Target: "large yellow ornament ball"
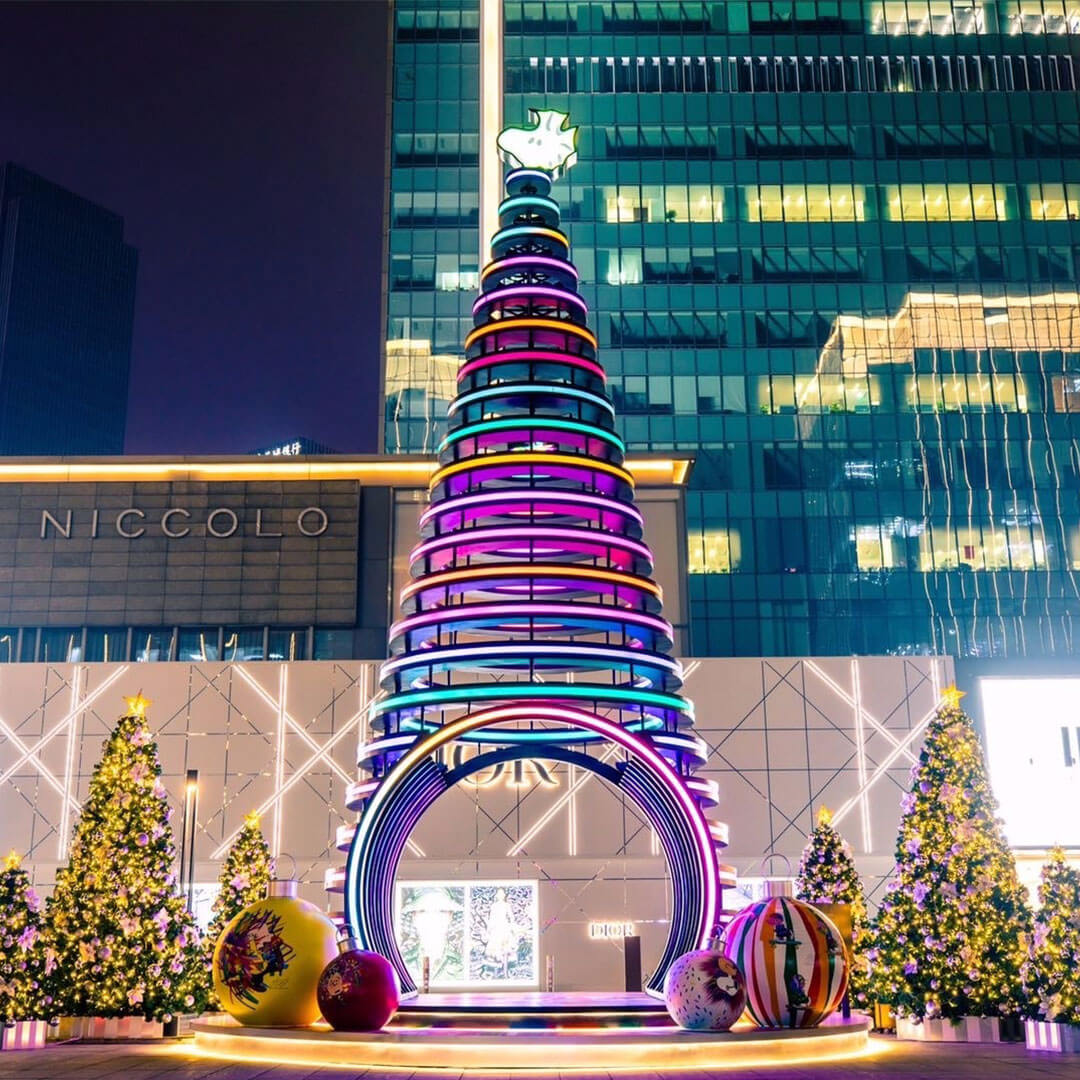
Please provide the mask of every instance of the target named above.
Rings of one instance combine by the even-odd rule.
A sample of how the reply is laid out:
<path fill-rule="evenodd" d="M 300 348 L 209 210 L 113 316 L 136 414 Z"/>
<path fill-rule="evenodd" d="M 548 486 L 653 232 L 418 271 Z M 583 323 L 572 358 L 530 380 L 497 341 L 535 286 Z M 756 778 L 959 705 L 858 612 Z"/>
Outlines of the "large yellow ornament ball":
<path fill-rule="evenodd" d="M 335 925 L 314 905 L 298 898 L 296 881 L 273 881 L 267 898 L 249 905 L 227 924 L 215 947 L 212 965 L 213 986 L 226 1012 L 244 1025 L 275 1027 L 309 1026 L 320 1018 L 317 989 L 321 972 L 337 954 Z"/>

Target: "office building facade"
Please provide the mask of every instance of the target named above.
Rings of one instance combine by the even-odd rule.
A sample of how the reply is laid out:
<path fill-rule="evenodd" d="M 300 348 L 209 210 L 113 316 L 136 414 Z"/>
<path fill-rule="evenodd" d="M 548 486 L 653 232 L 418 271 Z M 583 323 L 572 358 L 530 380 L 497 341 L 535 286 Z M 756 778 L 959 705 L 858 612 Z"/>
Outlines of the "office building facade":
<path fill-rule="evenodd" d="M 123 218 L 19 166 L 8 163 L 0 176 L 0 455 L 83 454 L 123 453 L 127 408 L 138 251 L 123 241 Z"/>
<path fill-rule="evenodd" d="M 555 188 L 609 374 L 621 431 L 632 449 L 690 454 L 697 460 L 686 496 L 691 652 L 701 655 L 949 654 L 966 658 L 1074 656 L 1080 601 L 1080 306 L 1076 286 L 1080 265 L 1080 9 L 1055 1 L 852 0 L 624 2 L 477 0 L 399 0 L 394 10 L 385 367 L 385 447 L 390 452 L 435 450 L 478 283 L 480 234 L 489 235 L 501 168 L 492 153 L 500 126 L 526 124 L 531 107 L 564 110 L 580 128 L 578 165 Z"/>

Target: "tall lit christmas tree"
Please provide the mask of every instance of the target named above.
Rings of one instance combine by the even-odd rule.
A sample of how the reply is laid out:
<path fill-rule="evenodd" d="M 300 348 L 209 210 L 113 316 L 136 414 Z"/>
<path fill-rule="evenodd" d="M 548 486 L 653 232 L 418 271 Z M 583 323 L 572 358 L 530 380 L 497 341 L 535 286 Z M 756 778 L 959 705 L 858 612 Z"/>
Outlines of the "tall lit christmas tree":
<path fill-rule="evenodd" d="M 401 618 L 391 627 L 372 742 L 361 750 L 359 766 L 369 774 L 350 791 L 349 807 L 363 812 L 345 874 L 346 912 L 363 942 L 394 960 L 405 988 L 411 985 L 388 925 L 394 864 L 414 816 L 447 778 L 446 770 L 426 778 L 398 821 L 396 797 L 404 761 L 421 738 L 456 729 L 479 755 L 533 756 L 592 765 L 587 752 L 622 734 L 633 737 L 632 759 L 603 774 L 650 808 L 676 801 L 679 812 L 657 811 L 654 825 L 673 866 L 672 932 L 653 983 L 676 956 L 708 938 L 715 926 L 720 882 L 715 852 L 727 842 L 724 826 L 705 821 L 701 808 L 717 804 L 717 782 L 692 775 L 705 763 L 706 746 L 693 731 L 693 705 L 681 694 L 682 668 L 671 656 L 674 638 L 653 569 L 605 375 L 551 186 L 574 161 L 576 131 L 561 112 L 534 112 L 535 127 L 506 129 L 497 144 L 510 169 L 464 352 L 455 396 L 410 567 L 412 579 L 401 592 Z"/>
<path fill-rule="evenodd" d="M 207 965 L 211 963 L 217 941 L 226 925 L 247 906 L 266 897 L 274 866 L 268 845 L 262 834 L 259 815 L 255 812 L 246 815 L 243 826 L 227 853 L 219 875 L 219 891 L 213 903 L 211 920 L 204 941 Z M 220 1007 L 211 989 L 210 1008 Z"/>
<path fill-rule="evenodd" d="M 60 871 L 55 890 L 47 906 L 50 945 L 55 955 L 56 997 L 62 1014 L 81 1016 L 142 1016 L 159 1019 L 181 1012 L 201 1012 L 207 998 L 208 978 L 198 930 L 176 887 L 174 868 L 176 858 L 166 791 L 161 781 L 158 754 L 146 721 L 147 700 L 140 695 L 125 699 L 129 706 L 106 742 L 101 762 L 94 769 L 87 798 L 71 844 L 69 865 Z"/>
<path fill-rule="evenodd" d="M 958 703 L 962 694 L 951 686 L 929 726 L 925 743 L 912 773 L 912 789 L 902 800 L 903 813 L 896 850 L 896 870 L 877 914 L 874 946 L 870 953 L 872 993 L 909 1017 L 955 1019 L 964 1016 L 1009 1016 L 1027 1011 L 1020 973 L 1031 928 L 1030 911 L 997 815 L 997 807 L 988 782 L 980 744 L 972 723 Z"/>
<path fill-rule="evenodd" d="M 832 816 L 825 807 L 821 807 L 813 830 L 803 851 L 796 881 L 796 897 L 812 904 L 846 904 L 851 910 L 854 952 L 849 987 L 850 998 L 858 1004 L 866 1001 L 867 963 L 865 954 L 869 939 L 865 893 L 849 846 L 832 824 Z"/>
<path fill-rule="evenodd" d="M 1040 909 L 1036 912 L 1028 959 L 1023 968 L 1023 980 L 1033 1009 L 1042 1019 L 1062 1023 L 1080 1024 L 1080 872 L 1066 861 L 1064 852 L 1060 847 L 1052 850 L 1048 862 L 1043 867 L 1039 889 Z"/>
<path fill-rule="evenodd" d="M 50 1018 L 52 1011 L 52 1002 L 46 970 L 45 942 L 42 935 L 43 923 L 40 903 L 17 853 L 13 852 L 5 858 L 0 877 L 0 1022 Z"/>

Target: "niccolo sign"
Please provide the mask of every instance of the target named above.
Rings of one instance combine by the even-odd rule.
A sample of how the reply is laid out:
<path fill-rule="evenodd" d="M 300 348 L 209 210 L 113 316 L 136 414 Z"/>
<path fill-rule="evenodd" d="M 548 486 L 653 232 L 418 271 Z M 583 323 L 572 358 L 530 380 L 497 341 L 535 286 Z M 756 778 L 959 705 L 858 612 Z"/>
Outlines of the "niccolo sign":
<path fill-rule="evenodd" d="M 161 534 L 170 539 L 181 539 L 191 534 L 193 526 L 204 525 L 207 536 L 223 539 L 243 534 L 269 538 L 281 537 L 287 534 L 315 538 L 325 534 L 330 523 L 326 511 L 316 506 L 308 506 L 298 511 L 293 519 L 283 517 L 282 532 L 264 526 L 262 509 L 255 509 L 254 529 L 249 532 L 241 526 L 239 515 L 230 507 L 218 507 L 199 514 L 197 521 L 190 510 L 174 506 L 151 516 L 139 508 L 131 507 L 116 512 L 93 509 L 84 519 L 76 520 L 71 510 L 53 512 L 42 510 L 40 525 L 40 538 L 45 539 L 51 536 L 69 539 L 79 535 L 93 539 L 110 534 L 133 540 L 146 535 L 148 525 L 159 528 Z"/>

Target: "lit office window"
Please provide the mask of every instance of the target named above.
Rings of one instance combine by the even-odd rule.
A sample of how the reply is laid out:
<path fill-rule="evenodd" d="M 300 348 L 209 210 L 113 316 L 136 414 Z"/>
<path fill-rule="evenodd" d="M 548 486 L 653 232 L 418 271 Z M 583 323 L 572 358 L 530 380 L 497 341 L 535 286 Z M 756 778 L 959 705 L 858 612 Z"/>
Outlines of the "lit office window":
<path fill-rule="evenodd" d="M 882 523 L 856 525 L 852 533 L 856 550 L 856 561 L 859 571 L 868 571 L 890 569 L 896 565 L 896 559 L 892 526 Z"/>
<path fill-rule="evenodd" d="M 1024 383 L 1021 377 L 1013 375 L 968 374 L 964 375 L 920 375 L 911 377 L 908 382 L 908 400 L 915 411 L 928 411 L 997 410 L 1007 412 L 1026 412 L 1028 401 Z"/>
<path fill-rule="evenodd" d="M 723 220 L 723 188 L 708 185 L 690 184 L 689 186 L 675 185 L 666 186 L 664 190 L 665 210 L 665 219 L 670 222 L 703 222 Z"/>
<path fill-rule="evenodd" d="M 597 266 L 600 279 L 610 285 L 635 285 L 642 283 L 642 254 L 641 250 L 623 249 L 599 249 L 597 253 Z"/>
<path fill-rule="evenodd" d="M 952 528 L 946 525 L 936 525 L 929 528 L 920 538 L 920 566 L 923 571 L 968 569 L 974 571 L 1041 570 L 1047 567 L 1046 545 L 1041 529 L 1028 526 L 978 525 Z"/>
<path fill-rule="evenodd" d="M 39 644 L 38 662 L 79 662 L 82 658 L 82 633 L 80 629 L 42 629 Z"/>
<path fill-rule="evenodd" d="M 872 4 L 870 18 L 871 32 L 877 34 L 904 35 L 924 35 L 981 34 L 986 32 L 986 25 L 982 6 L 965 3 L 954 3 L 950 0 L 908 0 L 887 0 Z"/>
<path fill-rule="evenodd" d="M 1080 184 L 1030 184 L 1026 186 L 1030 217 L 1034 220 L 1076 220 L 1080 214 Z"/>
<path fill-rule="evenodd" d="M 1080 29 L 1080 8 L 1076 4 L 1057 0 L 1006 0 L 1004 7 L 1004 19 L 1009 34 L 1054 34 L 1077 33 Z"/>
<path fill-rule="evenodd" d="M 1052 375 L 1052 386 L 1054 409 L 1058 412 L 1080 412 L 1080 374 Z"/>
<path fill-rule="evenodd" d="M 640 187 L 631 185 L 616 187 L 604 187 L 602 191 L 605 207 L 605 220 L 609 223 L 617 223 L 650 222 L 662 220 L 663 188 L 659 186 Z"/>
<path fill-rule="evenodd" d="M 813 222 L 836 221 L 860 221 L 865 219 L 865 191 L 862 185 L 833 184 L 787 185 L 746 186 L 743 190 L 746 203 L 746 215 L 748 221 L 804 221 Z"/>
<path fill-rule="evenodd" d="M 307 634 L 305 630 L 270 629 L 268 633 L 268 660 L 277 661 L 294 661 L 306 659 L 306 652 Z"/>
<path fill-rule="evenodd" d="M 906 184 L 885 186 L 887 220 L 902 221 L 1004 220 L 1006 216 L 1006 185 L 953 183 L 949 184 Z"/>
<path fill-rule="evenodd" d="M 692 574 L 728 574 L 739 565 L 741 554 L 739 534 L 734 530 L 706 530 L 702 533 L 691 536 L 688 540 L 688 572 Z"/>
<path fill-rule="evenodd" d="M 795 403 L 799 411 L 808 413 L 825 412 L 865 412 L 879 405 L 881 399 L 880 380 L 878 376 L 846 378 L 842 376 L 814 374 L 810 376 L 799 376 L 795 378 Z"/>

